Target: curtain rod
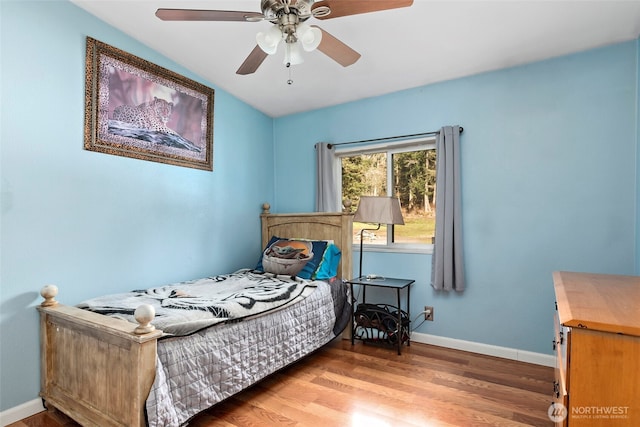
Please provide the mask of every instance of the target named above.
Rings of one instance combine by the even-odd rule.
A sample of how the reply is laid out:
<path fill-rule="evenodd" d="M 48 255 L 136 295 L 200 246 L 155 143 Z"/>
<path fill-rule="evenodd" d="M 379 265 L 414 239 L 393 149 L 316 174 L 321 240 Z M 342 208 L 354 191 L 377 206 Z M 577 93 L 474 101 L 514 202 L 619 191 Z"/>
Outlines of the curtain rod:
<path fill-rule="evenodd" d="M 392 140 L 397 139 L 401 139 L 413 137 L 438 135 L 441 131 L 431 131 L 433 132 L 428 132 L 413 134 L 404 135 L 388 137 L 372 139 L 346 142 L 331 144 L 332 143 L 327 144 L 328 148 L 330 149 L 335 146 L 354 144 L 370 142 L 376 142 Z M 460 133 L 462 133 L 464 129 L 460 126 Z"/>

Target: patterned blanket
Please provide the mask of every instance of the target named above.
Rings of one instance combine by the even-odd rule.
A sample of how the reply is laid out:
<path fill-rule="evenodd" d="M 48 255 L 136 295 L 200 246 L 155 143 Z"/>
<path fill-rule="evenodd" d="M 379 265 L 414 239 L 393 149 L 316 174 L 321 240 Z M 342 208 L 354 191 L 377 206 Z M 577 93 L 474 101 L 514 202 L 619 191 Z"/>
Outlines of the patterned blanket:
<path fill-rule="evenodd" d="M 312 281 L 243 269 L 231 274 L 222 275 L 155 288 L 105 296 L 81 302 L 77 307 L 103 314 L 121 318 L 135 323 L 134 312 L 140 304 L 151 304 L 155 309 L 157 315 L 151 323 L 163 331 L 165 337 L 172 336 L 185 336 L 216 324 L 242 320 L 284 308 L 310 295 L 317 285 Z"/>

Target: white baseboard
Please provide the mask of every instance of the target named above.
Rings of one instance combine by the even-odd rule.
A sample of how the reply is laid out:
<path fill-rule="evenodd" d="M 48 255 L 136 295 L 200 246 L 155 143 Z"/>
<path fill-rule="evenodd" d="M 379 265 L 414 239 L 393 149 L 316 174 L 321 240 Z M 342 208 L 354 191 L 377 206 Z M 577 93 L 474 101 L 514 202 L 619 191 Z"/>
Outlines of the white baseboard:
<path fill-rule="evenodd" d="M 0 426 L 4 427 L 8 425 L 36 414 L 45 410 L 42 403 L 42 400 L 38 398 L 1 412 L 0 413 Z"/>
<path fill-rule="evenodd" d="M 525 362 L 545 366 L 556 367 L 556 360 L 553 355 L 545 354 L 486 344 L 462 340 L 438 336 L 416 332 L 411 333 L 411 341 L 471 352 Z"/>

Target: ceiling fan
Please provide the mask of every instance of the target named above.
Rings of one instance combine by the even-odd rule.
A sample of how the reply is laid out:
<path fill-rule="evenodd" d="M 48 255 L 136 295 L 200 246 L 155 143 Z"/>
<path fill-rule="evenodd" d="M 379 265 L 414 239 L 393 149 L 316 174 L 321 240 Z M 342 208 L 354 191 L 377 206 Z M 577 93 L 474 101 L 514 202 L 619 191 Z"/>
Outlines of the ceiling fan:
<path fill-rule="evenodd" d="M 161 8 L 156 11 L 156 16 L 165 21 L 236 21 L 253 22 L 268 21 L 275 25 L 267 31 L 258 33 L 256 37 L 257 44 L 236 72 L 241 75 L 253 74 L 269 54 L 275 54 L 280 43 L 284 41 L 285 49 L 284 64 L 288 67 L 303 62 L 302 51 L 310 51 L 317 49 L 344 67 L 351 65 L 360 58 L 360 54 L 321 28 L 307 24 L 307 20 L 312 17 L 322 20 L 345 16 L 405 7 L 411 6 L 414 0 L 324 0 L 320 1 L 308 0 L 261 0 L 261 12 L 251 12 L 216 10 L 172 9 Z"/>

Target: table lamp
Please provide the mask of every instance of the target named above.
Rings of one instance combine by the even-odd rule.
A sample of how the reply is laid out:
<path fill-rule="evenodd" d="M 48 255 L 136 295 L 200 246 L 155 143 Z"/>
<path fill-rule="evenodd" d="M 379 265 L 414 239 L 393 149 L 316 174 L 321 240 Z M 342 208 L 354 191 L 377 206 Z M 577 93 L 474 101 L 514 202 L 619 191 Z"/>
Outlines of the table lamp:
<path fill-rule="evenodd" d="M 381 224 L 393 224 L 404 225 L 399 199 L 397 197 L 377 196 L 361 196 L 358 207 L 355 213 L 353 220 L 355 222 L 374 223 L 378 224 L 377 228 L 363 228 L 360 232 L 360 251 L 359 278 L 362 278 L 363 240 L 364 231 L 374 231 L 380 229 Z"/>

